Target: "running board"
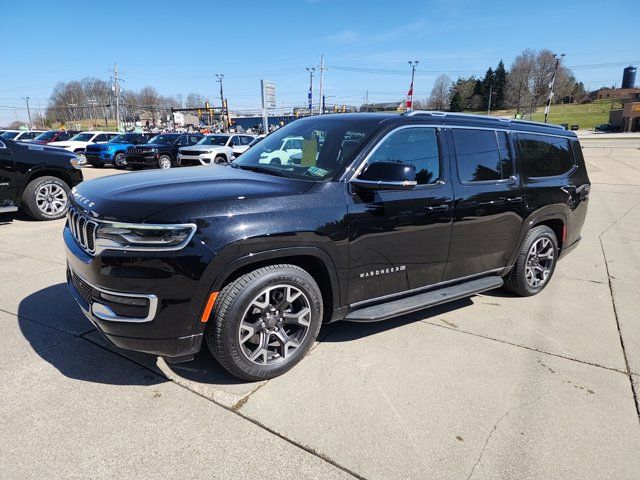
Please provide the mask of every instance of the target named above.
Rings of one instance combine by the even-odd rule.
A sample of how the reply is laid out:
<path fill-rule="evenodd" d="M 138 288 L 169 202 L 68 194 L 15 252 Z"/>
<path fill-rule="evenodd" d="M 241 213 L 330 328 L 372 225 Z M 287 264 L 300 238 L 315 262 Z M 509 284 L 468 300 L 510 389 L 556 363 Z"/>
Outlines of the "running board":
<path fill-rule="evenodd" d="M 18 211 L 18 207 L 16 206 L 0 206 L 0 213 L 5 213 L 14 212 Z"/>
<path fill-rule="evenodd" d="M 354 310 L 347 315 L 343 320 L 355 322 L 374 322 L 409 313 L 429 307 L 456 300 L 499 287 L 503 285 L 503 279 L 498 276 L 489 276 L 449 286 L 403 298 Z"/>

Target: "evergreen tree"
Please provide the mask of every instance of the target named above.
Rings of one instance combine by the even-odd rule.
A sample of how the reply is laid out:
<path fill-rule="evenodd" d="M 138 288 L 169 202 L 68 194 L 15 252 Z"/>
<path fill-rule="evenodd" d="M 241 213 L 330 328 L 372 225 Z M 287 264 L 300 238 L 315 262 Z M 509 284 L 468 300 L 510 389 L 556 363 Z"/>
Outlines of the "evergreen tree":
<path fill-rule="evenodd" d="M 454 86 L 453 89 L 453 93 L 451 97 L 450 107 L 450 111 L 455 112 L 459 112 L 463 111 L 464 107 L 463 103 L 463 99 L 459 91 Z"/>
<path fill-rule="evenodd" d="M 507 73 L 504 64 L 501 59 L 494 73 L 494 90 L 495 94 L 493 103 L 496 109 L 504 108 L 505 106 L 506 89 L 507 79 Z"/>
<path fill-rule="evenodd" d="M 493 90 L 495 86 L 495 76 L 492 68 L 489 67 L 482 82 L 481 87 L 481 91 L 483 98 L 483 108 L 486 109 L 489 104 L 489 95 Z"/>

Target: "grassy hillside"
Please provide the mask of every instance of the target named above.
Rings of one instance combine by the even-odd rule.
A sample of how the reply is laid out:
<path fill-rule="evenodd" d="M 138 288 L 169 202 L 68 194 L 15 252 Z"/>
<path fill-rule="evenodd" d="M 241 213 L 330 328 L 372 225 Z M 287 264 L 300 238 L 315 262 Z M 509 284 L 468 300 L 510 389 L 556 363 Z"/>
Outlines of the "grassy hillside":
<path fill-rule="evenodd" d="M 588 129 L 593 129 L 594 127 L 603 123 L 608 123 L 609 117 L 609 113 L 611 109 L 621 108 L 621 103 L 610 101 L 598 101 L 588 104 L 564 104 L 552 105 L 548 122 L 556 124 L 578 124 L 581 130 Z M 492 115 L 504 116 L 513 118 L 515 114 L 515 109 L 491 111 Z M 544 121 L 544 107 L 539 107 L 531 117 L 532 121 Z M 525 115 L 522 119 L 529 120 L 529 115 Z M 486 112 L 471 112 L 473 113 L 486 114 Z"/>

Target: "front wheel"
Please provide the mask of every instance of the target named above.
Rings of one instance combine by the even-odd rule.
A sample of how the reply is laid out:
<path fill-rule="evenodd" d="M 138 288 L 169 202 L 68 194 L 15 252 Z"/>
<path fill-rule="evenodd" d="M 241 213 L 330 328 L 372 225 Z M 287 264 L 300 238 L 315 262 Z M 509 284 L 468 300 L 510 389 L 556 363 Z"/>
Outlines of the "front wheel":
<path fill-rule="evenodd" d="M 521 296 L 532 296 L 543 290 L 550 280 L 555 269 L 559 251 L 556 235 L 551 228 L 541 225 L 530 230 L 521 247 L 516 262 L 505 283 L 507 289 Z"/>
<path fill-rule="evenodd" d="M 169 169 L 172 167 L 172 163 L 171 158 L 167 155 L 161 155 L 158 160 L 158 164 L 159 168 L 164 169 Z"/>
<path fill-rule="evenodd" d="M 307 271 L 293 265 L 273 265 L 257 269 L 240 277 L 223 288 L 216 300 L 205 336 L 207 345 L 214 356 L 227 371 L 240 379 L 255 381 L 273 378 L 286 372 L 301 360 L 310 349 L 318 334 L 322 322 L 323 310 L 322 296 L 317 284 Z"/>
<path fill-rule="evenodd" d="M 69 191 L 69 186 L 59 178 L 50 176 L 43 176 L 31 181 L 24 190 L 23 195 L 23 204 L 27 213 L 32 217 L 39 220 L 53 220 L 61 218 L 65 216 L 68 205 Z"/>

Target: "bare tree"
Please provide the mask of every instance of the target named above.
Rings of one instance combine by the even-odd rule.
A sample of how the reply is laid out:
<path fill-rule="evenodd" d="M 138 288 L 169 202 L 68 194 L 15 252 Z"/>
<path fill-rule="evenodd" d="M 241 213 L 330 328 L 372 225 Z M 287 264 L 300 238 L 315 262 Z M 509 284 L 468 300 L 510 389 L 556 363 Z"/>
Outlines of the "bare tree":
<path fill-rule="evenodd" d="M 195 93 L 191 92 L 186 97 L 185 104 L 185 108 L 203 108 L 205 104 L 205 97 L 200 94 Z"/>
<path fill-rule="evenodd" d="M 428 101 L 429 103 L 429 107 L 436 110 L 443 110 L 449 108 L 450 102 L 451 91 L 453 83 L 449 77 L 443 74 L 436 78 Z"/>

